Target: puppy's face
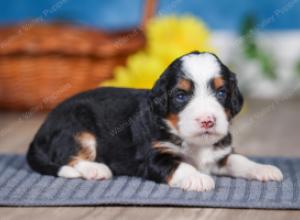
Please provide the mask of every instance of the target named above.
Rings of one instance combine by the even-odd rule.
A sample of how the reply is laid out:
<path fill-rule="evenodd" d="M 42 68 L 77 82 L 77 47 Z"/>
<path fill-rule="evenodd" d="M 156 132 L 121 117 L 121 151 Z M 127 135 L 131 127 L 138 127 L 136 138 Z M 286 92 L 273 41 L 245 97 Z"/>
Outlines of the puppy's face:
<path fill-rule="evenodd" d="M 172 63 L 162 75 L 153 88 L 151 95 L 157 98 L 154 103 L 154 110 L 164 118 L 173 133 L 175 133 L 185 140 L 189 144 L 207 145 L 214 144 L 228 134 L 229 122 L 240 110 L 242 106 L 243 99 L 237 86 L 236 76 L 214 55 L 209 53 L 192 52 L 179 58 Z"/>

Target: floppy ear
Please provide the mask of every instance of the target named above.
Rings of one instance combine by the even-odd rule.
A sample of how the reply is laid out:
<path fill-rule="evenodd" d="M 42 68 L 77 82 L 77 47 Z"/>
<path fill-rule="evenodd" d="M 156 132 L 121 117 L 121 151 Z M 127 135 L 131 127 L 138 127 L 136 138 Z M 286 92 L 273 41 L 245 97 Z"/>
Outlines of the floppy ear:
<path fill-rule="evenodd" d="M 163 116 L 167 115 L 168 111 L 168 106 L 169 88 L 171 71 L 169 66 L 156 82 L 150 92 L 150 101 L 152 108 L 153 112 L 161 116 Z"/>
<path fill-rule="evenodd" d="M 235 74 L 232 72 L 230 72 L 229 82 L 230 94 L 230 109 L 232 117 L 239 113 L 243 105 L 243 97 L 238 87 L 237 79 L 236 78 L 236 74 Z"/>

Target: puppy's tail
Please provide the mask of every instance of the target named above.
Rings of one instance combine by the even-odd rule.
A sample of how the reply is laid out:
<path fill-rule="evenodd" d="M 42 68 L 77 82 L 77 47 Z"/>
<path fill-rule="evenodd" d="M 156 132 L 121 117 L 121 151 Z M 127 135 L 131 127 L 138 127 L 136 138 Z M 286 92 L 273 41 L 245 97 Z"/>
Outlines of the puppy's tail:
<path fill-rule="evenodd" d="M 34 142 L 32 142 L 27 153 L 27 161 L 30 166 L 33 170 L 42 174 L 48 175 L 57 176 L 58 172 L 60 168 L 60 165 L 53 162 L 46 153 L 46 152 L 42 151 L 44 150 Z"/>

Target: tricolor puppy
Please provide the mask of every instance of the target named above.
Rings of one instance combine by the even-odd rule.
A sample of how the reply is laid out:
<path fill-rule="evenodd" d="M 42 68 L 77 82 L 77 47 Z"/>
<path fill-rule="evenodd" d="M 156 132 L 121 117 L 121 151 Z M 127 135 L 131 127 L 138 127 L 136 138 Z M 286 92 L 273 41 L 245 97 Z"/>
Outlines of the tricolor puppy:
<path fill-rule="evenodd" d="M 229 130 L 231 120 L 241 110 L 243 99 L 237 85 L 236 77 L 215 55 L 208 53 L 192 52 L 175 60 L 164 72 L 151 90 L 120 89 L 114 88 L 100 88 L 77 95 L 64 102 L 51 112 L 31 143 L 27 158 L 32 169 L 46 175 L 53 175 L 67 178 L 106 179 L 121 175 L 136 176 L 188 190 L 195 191 L 206 191 L 214 188 L 214 181 L 209 174 L 222 175 L 267 181 L 271 180 L 278 181 L 282 180 L 283 176 L 280 170 L 273 166 L 256 163 L 234 152 L 231 145 L 231 136 Z"/>

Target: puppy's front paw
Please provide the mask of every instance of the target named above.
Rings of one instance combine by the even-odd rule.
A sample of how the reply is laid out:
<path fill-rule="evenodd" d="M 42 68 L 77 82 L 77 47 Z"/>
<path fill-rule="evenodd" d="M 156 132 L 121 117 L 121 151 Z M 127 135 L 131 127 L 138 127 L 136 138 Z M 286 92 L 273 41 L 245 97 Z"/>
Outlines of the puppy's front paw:
<path fill-rule="evenodd" d="M 249 170 L 249 179 L 253 179 L 261 181 L 279 181 L 283 180 L 283 175 L 281 171 L 276 167 L 272 165 L 268 165 L 258 164 L 254 166 Z"/>
<path fill-rule="evenodd" d="M 181 188 L 187 191 L 196 191 L 200 192 L 207 191 L 214 189 L 215 186 L 214 181 L 210 176 L 203 174 L 200 173 L 190 176 L 184 178 L 179 181 L 170 184 L 170 186 L 175 187 Z"/>
<path fill-rule="evenodd" d="M 214 189 L 215 186 L 214 181 L 211 177 L 205 174 L 203 174 L 198 171 L 193 167 L 190 165 L 182 162 L 173 175 L 173 176 L 169 182 L 170 187 L 177 187 L 183 189 L 187 191 L 196 191 L 200 192 L 207 191 Z"/>

